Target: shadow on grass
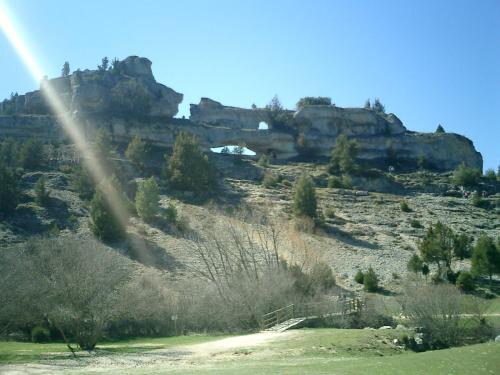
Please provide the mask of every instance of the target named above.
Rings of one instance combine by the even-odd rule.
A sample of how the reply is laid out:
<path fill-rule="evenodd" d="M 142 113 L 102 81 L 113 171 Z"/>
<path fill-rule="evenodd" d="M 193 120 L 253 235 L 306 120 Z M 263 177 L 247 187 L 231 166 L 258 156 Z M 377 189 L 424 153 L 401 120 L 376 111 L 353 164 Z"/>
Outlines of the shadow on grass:
<path fill-rule="evenodd" d="M 160 269 L 172 271 L 184 268 L 183 263 L 178 262 L 174 257 L 167 253 L 165 249 L 159 246 L 154 243 L 134 234 L 130 234 L 126 243 L 121 247 L 124 253 L 133 260 L 137 261 L 145 265 Z"/>
<path fill-rule="evenodd" d="M 369 249 L 378 249 L 381 247 L 377 244 L 371 243 L 367 241 L 360 239 L 355 238 L 352 234 L 348 232 L 333 226 L 326 224 L 322 228 L 323 235 L 328 236 L 333 236 L 337 239 L 349 245 L 354 246 L 361 247 Z M 321 234 L 321 232 L 317 234 Z"/>

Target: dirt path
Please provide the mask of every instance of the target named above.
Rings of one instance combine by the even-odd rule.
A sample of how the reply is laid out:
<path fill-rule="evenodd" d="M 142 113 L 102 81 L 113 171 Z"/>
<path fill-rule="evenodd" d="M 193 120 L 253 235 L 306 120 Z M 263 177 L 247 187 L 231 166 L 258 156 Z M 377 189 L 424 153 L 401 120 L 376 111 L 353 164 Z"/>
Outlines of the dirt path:
<path fill-rule="evenodd" d="M 175 347 L 176 348 L 158 349 L 140 353 L 120 354 L 115 355 L 98 351 L 89 355 L 77 359 L 49 360 L 38 363 L 30 363 L 15 365 L 0 366 L 0 375 L 43 374 L 102 373 L 127 373 L 131 371 L 137 371 L 151 369 L 179 369 L 185 366 L 192 366 L 198 362 L 204 362 L 209 361 L 216 357 L 219 359 L 226 354 L 231 355 L 236 351 L 261 345 L 273 341 L 289 338 L 297 333 L 293 331 L 288 331 L 283 333 L 267 332 L 231 337 L 205 343 Z"/>

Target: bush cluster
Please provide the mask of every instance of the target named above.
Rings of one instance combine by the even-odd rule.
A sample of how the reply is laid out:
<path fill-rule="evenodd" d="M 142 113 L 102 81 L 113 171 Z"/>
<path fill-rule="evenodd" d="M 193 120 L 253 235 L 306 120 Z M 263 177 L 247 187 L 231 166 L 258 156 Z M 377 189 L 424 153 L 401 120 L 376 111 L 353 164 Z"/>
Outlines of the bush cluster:
<path fill-rule="evenodd" d="M 304 97 L 299 100 L 296 105 L 297 109 L 298 110 L 299 110 L 307 106 L 324 105 L 332 105 L 332 102 L 330 97 Z"/>
<path fill-rule="evenodd" d="M 272 188 L 282 181 L 282 176 L 278 173 L 270 171 L 267 171 L 264 175 L 262 181 L 262 185 L 266 188 Z"/>
<path fill-rule="evenodd" d="M 313 182 L 311 178 L 306 175 L 302 175 L 298 180 L 295 185 L 294 199 L 293 204 L 293 210 L 294 214 L 298 217 L 304 217 L 315 218 L 317 215 L 317 201 L 315 187 Z"/>
<path fill-rule="evenodd" d="M 467 167 L 465 163 L 461 163 L 453 173 L 452 181 L 455 185 L 470 186 L 475 186 L 477 183 L 482 173 L 478 169 Z"/>
<path fill-rule="evenodd" d="M 215 171 L 208 158 L 203 152 L 200 144 L 194 136 L 185 132 L 180 132 L 176 138 L 172 154 L 168 159 L 168 165 L 165 174 L 169 185 L 178 190 L 186 190 L 199 193 L 212 191 L 215 186 Z"/>

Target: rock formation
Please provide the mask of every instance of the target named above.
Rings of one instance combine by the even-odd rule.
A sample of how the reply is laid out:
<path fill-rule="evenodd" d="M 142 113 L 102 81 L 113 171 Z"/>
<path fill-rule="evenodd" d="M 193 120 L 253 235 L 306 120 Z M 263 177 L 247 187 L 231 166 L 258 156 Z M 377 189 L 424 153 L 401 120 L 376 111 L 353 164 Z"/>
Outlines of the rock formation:
<path fill-rule="evenodd" d="M 141 117 L 155 116 L 171 118 L 177 114 L 179 103 L 183 100 L 183 95 L 161 84 L 156 82 L 152 73 L 150 60 L 136 56 L 132 56 L 116 63 L 110 70 L 93 70 L 77 71 L 66 77 L 62 77 L 41 81 L 41 89 L 14 97 L 11 109 L 12 114 L 26 115 L 30 114 L 49 115 L 49 109 L 45 102 L 43 93 L 46 86 L 51 86 L 68 110 L 79 115 L 93 115 L 97 114 L 105 116 L 134 115 Z M 11 104 L 4 101 L 3 108 Z"/>
<path fill-rule="evenodd" d="M 189 120 L 172 118 L 177 114 L 183 95 L 155 81 L 151 69 L 151 62 L 147 59 L 133 56 L 117 63 L 109 71 L 76 71 L 72 75 L 42 82 L 41 89 L 3 102 L 0 111 L 11 114 L 0 116 L 0 139 L 9 137 L 20 138 L 33 136 L 45 140 L 64 137 L 56 116 L 51 115 L 43 99 L 44 85 L 51 85 L 58 94 L 70 113 L 84 126 L 84 131 L 90 140 L 98 128 L 106 128 L 111 132 L 116 141 L 127 142 L 136 134 L 158 146 L 172 147 L 177 131 L 183 130 L 196 134 L 206 149 L 227 145 L 242 144 L 259 154 L 268 154 L 280 160 L 288 160 L 302 156 L 303 146 L 297 145 L 300 138 L 317 158 L 328 158 L 338 135 L 342 133 L 358 141 L 360 151 L 359 160 L 380 165 L 396 164 L 404 168 L 415 168 L 423 159 L 428 166 L 442 170 L 453 169 L 462 162 L 471 167 L 482 168 L 482 158 L 468 138 L 452 133 L 419 133 L 408 131 L 394 114 L 377 113 L 373 110 L 361 108 L 342 108 L 331 105 L 310 105 L 295 111 L 282 110 L 279 114 L 264 108 L 246 109 L 226 106 L 207 98 L 202 98 L 199 104 L 190 106 L 191 115 Z M 268 130 L 260 130 L 258 125 L 264 121 L 268 126 Z"/>

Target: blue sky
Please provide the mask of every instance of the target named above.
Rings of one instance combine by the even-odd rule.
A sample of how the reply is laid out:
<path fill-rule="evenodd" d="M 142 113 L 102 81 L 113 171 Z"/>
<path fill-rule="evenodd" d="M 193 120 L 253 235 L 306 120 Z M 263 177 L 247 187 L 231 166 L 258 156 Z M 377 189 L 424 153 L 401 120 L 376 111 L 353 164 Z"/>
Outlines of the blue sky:
<path fill-rule="evenodd" d="M 209 97 L 228 105 L 248 107 L 253 103 L 263 107 L 276 93 L 286 107 L 293 108 L 298 99 L 304 96 L 330 96 L 338 106 L 361 106 L 367 98 L 379 97 L 389 112 L 394 112 L 410 130 L 433 131 L 440 122 L 446 131 L 463 134 L 472 139 L 476 147 L 483 155 L 485 168 L 497 168 L 500 162 L 500 0 L 406 1 L 387 0 L 303 1 L 241 0 L 183 1 L 69 0 L 0 0 L 8 4 L 49 78 L 59 75 L 63 62 L 69 60 L 72 69 L 95 68 L 103 56 L 123 58 L 130 55 L 146 56 L 153 62 L 153 71 L 157 80 L 185 95 L 179 114 L 189 116 L 189 104 L 198 102 L 201 97 Z M 0 97 L 7 97 L 12 90 L 21 93 L 38 88 L 4 37 L 0 34 Z"/>

